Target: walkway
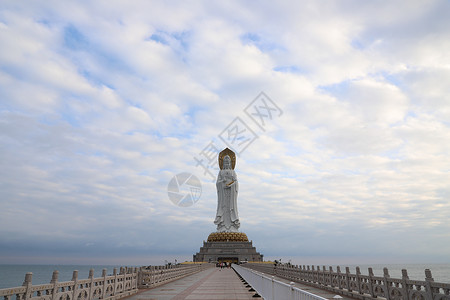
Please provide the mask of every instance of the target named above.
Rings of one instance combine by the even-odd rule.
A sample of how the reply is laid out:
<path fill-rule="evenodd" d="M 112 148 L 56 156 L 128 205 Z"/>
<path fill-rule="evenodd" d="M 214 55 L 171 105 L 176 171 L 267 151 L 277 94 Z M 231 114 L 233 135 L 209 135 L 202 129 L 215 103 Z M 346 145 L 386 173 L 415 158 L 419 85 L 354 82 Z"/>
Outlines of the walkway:
<path fill-rule="evenodd" d="M 153 289 L 147 290 L 126 298 L 126 300 L 167 300 L 172 299 L 176 300 L 187 299 L 193 300 L 200 299 L 225 299 L 229 300 L 234 299 L 251 299 L 255 292 L 248 292 L 249 288 L 246 288 L 233 269 L 227 269 L 211 268 L 193 275 L 171 282 Z"/>
<path fill-rule="evenodd" d="M 227 269 L 211 268 L 193 275 L 188 276 L 183 278 L 152 289 L 142 291 L 124 299 L 129 300 L 167 300 L 171 299 L 175 300 L 188 299 L 192 300 L 207 299 L 225 299 L 229 300 L 236 299 L 262 299 L 251 297 L 256 293 L 248 290 L 236 274 L 233 269 Z M 298 288 L 331 300 L 337 300 L 333 298 L 336 294 L 328 291 L 296 282 L 295 285 Z M 275 276 L 276 280 L 288 283 L 291 281 Z M 354 299 L 344 296 L 341 300 L 354 300 Z"/>

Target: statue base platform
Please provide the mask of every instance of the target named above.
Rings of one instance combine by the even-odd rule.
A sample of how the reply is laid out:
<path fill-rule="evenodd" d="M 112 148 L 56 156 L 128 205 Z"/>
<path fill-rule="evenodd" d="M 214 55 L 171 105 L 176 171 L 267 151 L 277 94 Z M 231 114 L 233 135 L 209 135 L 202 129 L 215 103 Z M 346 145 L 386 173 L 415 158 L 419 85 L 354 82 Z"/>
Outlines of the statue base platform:
<path fill-rule="evenodd" d="M 245 233 L 235 232 L 216 232 L 209 235 L 207 243 L 204 241 L 200 251 L 193 256 L 193 262 L 226 262 L 237 263 L 247 261 L 256 261 L 260 262 L 263 261 L 263 255 L 256 251 L 256 248 L 252 246 L 252 241 L 249 241 Z"/>

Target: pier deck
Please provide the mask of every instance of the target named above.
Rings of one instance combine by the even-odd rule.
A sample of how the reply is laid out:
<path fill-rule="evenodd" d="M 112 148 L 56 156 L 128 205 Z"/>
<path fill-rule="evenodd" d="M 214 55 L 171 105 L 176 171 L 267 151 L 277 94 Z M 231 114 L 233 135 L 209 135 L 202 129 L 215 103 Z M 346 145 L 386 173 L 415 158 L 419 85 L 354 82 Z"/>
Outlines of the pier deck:
<path fill-rule="evenodd" d="M 211 268 L 206 270 L 149 290 L 144 291 L 132 296 L 126 298 L 126 300 L 167 300 L 172 299 L 176 300 L 187 299 L 191 300 L 202 299 L 251 299 L 255 292 L 249 292 L 232 268 L 228 269 Z"/>
<path fill-rule="evenodd" d="M 202 299 L 253 299 L 254 292 L 248 292 L 249 288 L 246 288 L 233 269 L 226 269 L 212 268 L 183 278 L 152 289 L 142 291 L 137 294 L 126 298 L 125 300 L 167 300 L 172 299 L 176 300 L 187 299 L 193 300 Z M 297 283 L 294 286 L 314 294 L 331 300 L 336 294 L 313 287 Z M 276 280 L 286 282 L 290 282 L 277 276 Z M 342 300 L 350 300 L 351 298 L 344 297 Z"/>

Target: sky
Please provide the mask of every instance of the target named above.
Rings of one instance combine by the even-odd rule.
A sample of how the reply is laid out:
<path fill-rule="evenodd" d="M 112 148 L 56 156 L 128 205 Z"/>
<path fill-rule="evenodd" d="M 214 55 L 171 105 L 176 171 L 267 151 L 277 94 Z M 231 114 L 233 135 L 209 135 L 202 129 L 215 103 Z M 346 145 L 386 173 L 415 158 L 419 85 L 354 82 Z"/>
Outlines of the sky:
<path fill-rule="evenodd" d="M 302 264 L 409 263 L 450 263 L 450 12 L 450 2 L 442 0 L 353 1 L 17 1 L 2 0 L 0 10 L 0 263 L 47 264 L 112 264 L 145 265 L 190 260 L 215 229 L 217 153 L 228 146 L 237 152 L 236 171 L 239 183 L 238 205 L 241 228 L 266 259 L 283 259 Z M 173 182 L 181 184 L 178 193 L 191 202 L 172 202 Z M 177 179 L 191 177 L 190 186 Z"/>

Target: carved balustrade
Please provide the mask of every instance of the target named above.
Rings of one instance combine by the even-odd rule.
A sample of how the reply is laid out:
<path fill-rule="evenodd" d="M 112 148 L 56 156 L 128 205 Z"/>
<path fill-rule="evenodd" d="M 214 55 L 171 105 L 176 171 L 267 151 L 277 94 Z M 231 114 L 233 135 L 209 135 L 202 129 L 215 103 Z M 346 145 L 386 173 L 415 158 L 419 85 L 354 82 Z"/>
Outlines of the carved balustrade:
<path fill-rule="evenodd" d="M 214 264 L 204 263 L 197 263 L 199 264 L 181 265 L 157 266 L 153 266 L 146 268 L 141 268 L 139 272 L 139 288 L 152 288 L 169 282 L 201 271 L 214 266 Z"/>
<path fill-rule="evenodd" d="M 311 266 L 298 266 L 287 264 L 247 263 L 242 266 L 268 274 L 275 275 L 289 280 L 307 284 L 343 295 L 358 299 L 366 300 L 378 298 L 382 298 L 388 300 L 450 300 L 450 284 L 435 282 L 429 269 L 425 269 L 425 281 L 415 280 L 410 280 L 406 269 L 402 269 L 402 278 L 391 278 L 386 267 L 383 271 L 383 276 L 375 276 L 372 268 L 368 268 L 368 275 L 362 275 L 359 267 L 356 268 L 356 273 L 351 274 L 348 266 L 343 273 L 338 266 L 335 273 L 331 266 L 329 269 Z"/>
<path fill-rule="evenodd" d="M 167 266 L 155 266 L 147 268 L 127 268 L 121 267 L 119 273 L 115 267 L 112 275 L 107 275 L 107 270 L 103 269 L 102 276 L 94 279 L 94 269 L 90 270 L 88 279 L 78 279 L 78 271 L 73 271 L 72 281 L 62 282 L 58 282 L 59 272 L 54 270 L 50 284 L 32 285 L 32 273 L 27 273 L 22 286 L 4 289 L 0 289 L 0 300 L 95 300 L 99 299 L 108 300 L 119 299 L 136 293 L 139 288 L 151 288 L 203 270 L 213 266 L 213 264 L 202 264 Z"/>
<path fill-rule="evenodd" d="M 106 299 L 118 299 L 133 294 L 137 292 L 138 275 L 137 268 L 120 268 L 119 274 L 115 268 L 113 274 L 108 276 L 103 268 L 102 277 L 94 278 L 94 269 L 90 270 L 88 279 L 78 279 L 78 271 L 73 271 L 72 281 L 62 282 L 58 282 L 59 272 L 54 270 L 51 280 L 49 284 L 32 285 L 32 273 L 27 273 L 23 285 L 19 287 L 0 289 L 0 296 L 5 300 L 21 300 L 83 300 Z"/>

